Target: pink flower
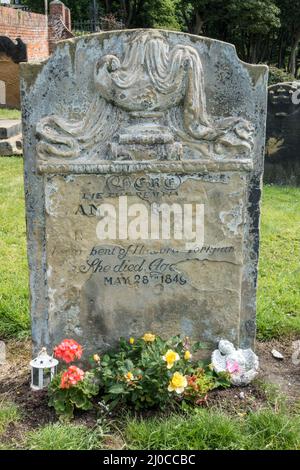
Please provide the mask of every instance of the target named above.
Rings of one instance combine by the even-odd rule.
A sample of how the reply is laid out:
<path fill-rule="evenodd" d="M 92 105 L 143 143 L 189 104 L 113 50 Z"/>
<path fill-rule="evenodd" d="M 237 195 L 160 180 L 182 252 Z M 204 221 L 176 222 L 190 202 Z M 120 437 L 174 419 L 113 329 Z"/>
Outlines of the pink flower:
<path fill-rule="evenodd" d="M 84 378 L 84 371 L 83 371 L 79 368 L 78 367 L 73 365 L 74 366 L 71 366 L 62 374 L 60 388 L 65 389 L 67 389 L 75 385 Z"/>
<path fill-rule="evenodd" d="M 81 358 L 82 354 L 82 346 L 78 344 L 75 340 L 71 339 L 64 339 L 59 345 L 54 348 L 54 354 L 56 358 L 61 359 L 67 363 L 73 362 L 74 360 L 79 359 Z"/>
<path fill-rule="evenodd" d="M 227 360 L 226 363 L 226 369 L 227 369 L 229 373 L 233 374 L 235 373 L 239 373 L 240 371 L 240 367 L 237 361 L 233 361 Z"/>

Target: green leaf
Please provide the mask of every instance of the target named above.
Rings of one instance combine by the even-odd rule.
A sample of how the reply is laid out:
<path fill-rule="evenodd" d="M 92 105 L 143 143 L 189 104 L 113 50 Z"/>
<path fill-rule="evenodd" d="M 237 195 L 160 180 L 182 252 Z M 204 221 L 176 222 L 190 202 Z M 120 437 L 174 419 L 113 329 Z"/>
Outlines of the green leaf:
<path fill-rule="evenodd" d="M 115 384 L 117 385 L 113 385 L 108 391 L 108 393 L 113 394 L 121 394 L 125 392 L 125 389 L 123 385 L 121 384 Z"/>
<path fill-rule="evenodd" d="M 192 345 L 191 350 L 191 352 L 194 353 L 202 349 L 204 349 L 208 346 L 205 343 L 201 342 L 196 342 Z"/>

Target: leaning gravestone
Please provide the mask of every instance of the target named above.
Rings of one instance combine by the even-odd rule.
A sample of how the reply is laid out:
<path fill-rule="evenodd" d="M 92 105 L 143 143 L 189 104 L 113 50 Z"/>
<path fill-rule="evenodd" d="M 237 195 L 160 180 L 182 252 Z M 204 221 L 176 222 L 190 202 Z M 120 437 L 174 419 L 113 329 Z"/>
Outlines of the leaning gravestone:
<path fill-rule="evenodd" d="M 97 34 L 61 42 L 46 63 L 22 65 L 22 88 L 28 249 L 30 272 L 32 332 L 35 349 L 52 346 L 65 337 L 72 337 L 83 345 L 87 353 L 112 347 L 120 336 L 139 336 L 148 331 L 167 337 L 179 333 L 207 343 L 209 349 L 213 349 L 222 337 L 241 347 L 252 347 L 255 338 L 256 286 L 259 234 L 259 208 L 263 162 L 265 130 L 267 68 L 240 62 L 232 45 L 209 39 L 172 32 L 153 30 L 132 30 Z"/>
<path fill-rule="evenodd" d="M 268 88 L 268 100 L 267 129 L 266 131 L 267 137 L 264 178 L 265 182 L 279 184 L 290 184 L 300 186 L 300 87 L 300 82 L 286 82 L 273 85 Z"/>

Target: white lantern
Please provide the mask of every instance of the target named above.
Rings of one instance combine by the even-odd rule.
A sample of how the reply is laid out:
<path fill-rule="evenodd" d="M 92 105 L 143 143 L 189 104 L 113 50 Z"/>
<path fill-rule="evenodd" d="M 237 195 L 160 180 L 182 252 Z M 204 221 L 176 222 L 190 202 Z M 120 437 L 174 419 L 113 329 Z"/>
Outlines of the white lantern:
<path fill-rule="evenodd" d="M 30 362 L 31 370 L 31 388 L 34 390 L 40 390 L 48 386 L 55 375 L 58 362 L 56 359 L 48 355 L 46 348 L 42 348 L 37 357 Z"/>

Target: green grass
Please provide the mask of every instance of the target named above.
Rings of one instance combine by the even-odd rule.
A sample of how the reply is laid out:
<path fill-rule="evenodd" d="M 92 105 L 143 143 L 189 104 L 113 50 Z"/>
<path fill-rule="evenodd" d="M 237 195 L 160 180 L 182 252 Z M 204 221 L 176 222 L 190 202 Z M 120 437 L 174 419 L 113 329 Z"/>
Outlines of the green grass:
<path fill-rule="evenodd" d="M 300 333 L 300 188 L 265 186 L 263 196 L 261 227 L 261 240 L 259 270 L 257 306 L 258 310 L 258 338 L 266 339 L 286 334 Z"/>
<path fill-rule="evenodd" d="M 1 157 L 0 160 L 0 337 L 16 336 L 22 334 L 30 328 L 29 315 L 28 276 L 27 265 L 26 242 L 23 183 L 23 163 L 22 159 L 14 157 L 6 158 Z"/>
<path fill-rule="evenodd" d="M 20 119 L 21 117 L 21 113 L 19 110 L 13 109 L 8 109 L 0 108 L 0 119 Z"/>
<path fill-rule="evenodd" d="M 79 425 L 55 423 L 56 424 L 50 424 L 35 431 L 28 433 L 25 443 L 25 448 L 29 450 L 85 450 L 100 449 L 103 437 L 103 433 L 100 427 L 90 429 L 83 425 Z"/>
<path fill-rule="evenodd" d="M 21 415 L 19 410 L 17 406 L 13 403 L 6 401 L 1 401 L 0 404 L 0 437 L 4 434 L 7 428 L 11 423 L 15 423 L 21 419 Z"/>
<path fill-rule="evenodd" d="M 294 450 L 300 450 L 300 414 L 292 414 L 283 402 L 279 402 L 277 410 L 270 404 L 260 411 L 250 412 L 246 415 L 230 414 L 215 407 L 210 409 L 198 408 L 179 414 L 141 419 L 129 415 L 119 423 L 116 435 L 111 434 L 109 422 L 97 422 L 93 429 L 81 424 L 64 423 L 58 422 L 40 427 L 32 431 L 23 432 L 18 442 L 3 442 L 1 438 L 11 423 L 17 423 L 22 417 L 17 406 L 12 403 L 4 401 L 0 403 L 0 450 L 19 448 L 30 450 L 97 450 L 110 448 L 108 442 L 114 442 L 117 437 L 120 441 L 120 434 L 127 450 Z"/>
<path fill-rule="evenodd" d="M 300 418 L 282 412 L 276 413 L 271 409 L 267 409 L 254 413 L 250 413 L 244 417 L 235 417 L 214 409 L 199 409 L 193 411 L 192 415 L 179 416 L 175 415 L 165 419 L 153 418 L 146 420 L 129 419 L 124 433 L 128 449 L 183 450 L 278 450 L 300 450 Z"/>
<path fill-rule="evenodd" d="M 261 243 L 258 288 L 258 336 L 261 340 L 293 333 L 300 333 L 300 188 L 265 186 L 263 195 L 261 233 Z M 23 190 L 23 163 L 21 158 L 0 158 L 0 316 L 0 336 L 20 336 L 29 329 L 28 301 L 28 279 L 25 234 L 24 199 Z"/>

